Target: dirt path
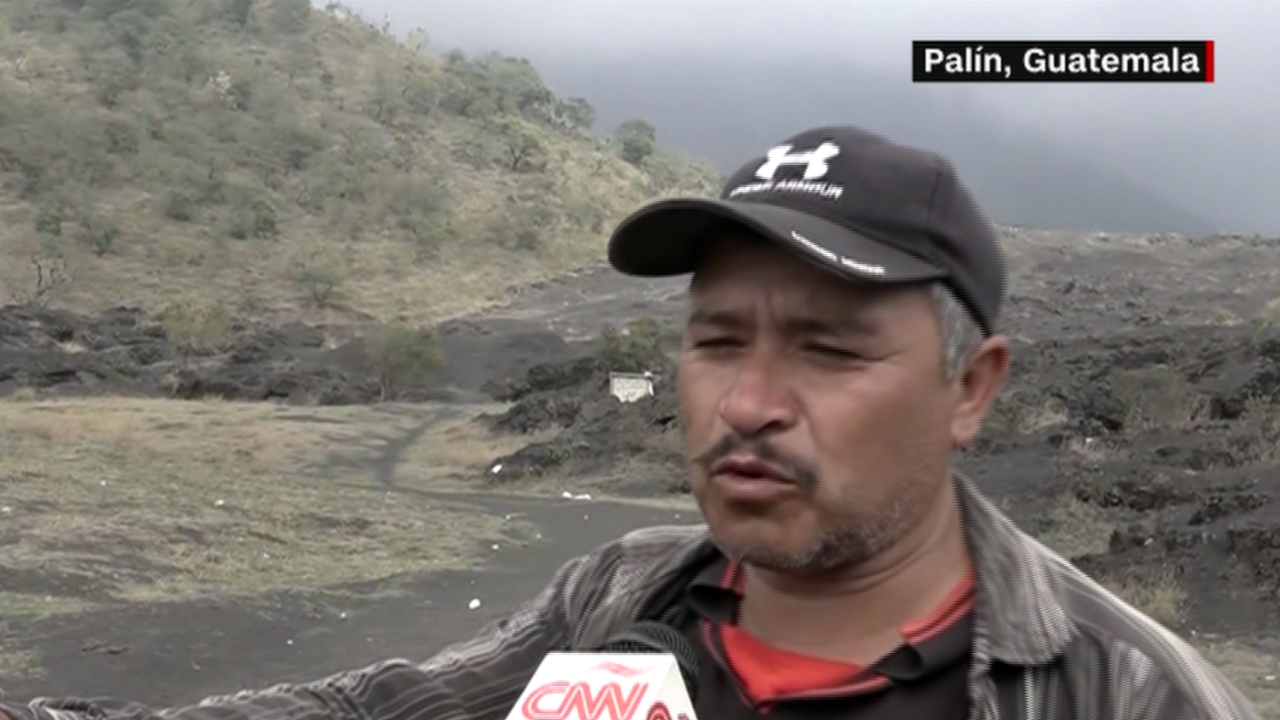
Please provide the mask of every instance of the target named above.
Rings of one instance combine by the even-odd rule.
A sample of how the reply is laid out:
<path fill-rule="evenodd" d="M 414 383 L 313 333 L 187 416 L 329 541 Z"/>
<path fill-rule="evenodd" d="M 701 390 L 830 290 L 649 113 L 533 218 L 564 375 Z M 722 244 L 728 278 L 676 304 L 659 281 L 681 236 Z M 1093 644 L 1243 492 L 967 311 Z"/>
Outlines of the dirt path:
<path fill-rule="evenodd" d="M 13 700 L 45 695 L 111 695 L 157 706 L 191 703 L 209 694 L 314 678 L 389 657 L 420 658 L 469 635 L 539 591 L 562 562 L 627 530 L 652 524 L 697 522 L 691 514 L 636 505 L 561 500 L 448 495 L 449 499 L 471 503 L 477 512 L 518 516 L 540 529 L 541 538 L 520 546 L 490 548 L 491 558 L 484 572 L 441 572 L 391 583 L 371 584 L 323 594 L 289 594 L 247 602 L 214 601 L 133 607 L 37 624 L 6 640 L 9 647 L 29 647 L 46 670 L 43 679 L 2 684 L 4 694 Z M 468 608 L 473 598 L 482 601 L 478 610 Z"/>

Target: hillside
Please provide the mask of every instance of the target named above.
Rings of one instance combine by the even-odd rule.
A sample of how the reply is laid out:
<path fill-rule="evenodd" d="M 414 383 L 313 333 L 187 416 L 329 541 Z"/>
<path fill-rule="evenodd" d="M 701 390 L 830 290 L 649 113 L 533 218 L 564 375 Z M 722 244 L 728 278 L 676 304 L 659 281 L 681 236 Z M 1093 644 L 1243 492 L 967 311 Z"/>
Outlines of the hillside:
<path fill-rule="evenodd" d="M 344 319 L 356 317 L 432 322 L 502 298 L 506 289 L 598 260 L 609 223 L 649 197 L 678 192 L 711 192 L 718 176 L 713 169 L 649 146 L 625 160 L 615 145 L 589 136 L 595 110 L 583 99 L 556 97 L 526 60 L 495 55 L 435 55 L 420 32 L 403 43 L 335 3 L 318 10 L 305 0 L 12 0 L 0 10 L 0 302 L 37 302 L 88 311 L 127 303 L 151 312 L 217 320 L 238 313 Z"/>

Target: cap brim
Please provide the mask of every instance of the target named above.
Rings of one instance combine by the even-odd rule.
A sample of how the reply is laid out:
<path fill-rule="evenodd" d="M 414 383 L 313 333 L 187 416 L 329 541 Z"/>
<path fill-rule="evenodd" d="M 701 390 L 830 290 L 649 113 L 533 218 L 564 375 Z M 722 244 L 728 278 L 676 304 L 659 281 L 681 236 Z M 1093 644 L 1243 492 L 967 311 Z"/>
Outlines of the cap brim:
<path fill-rule="evenodd" d="M 738 224 L 815 262 L 822 267 L 850 278 L 877 283 L 909 283 L 941 278 L 947 275 L 945 271 L 915 256 L 818 217 L 775 205 L 718 199 L 681 198 L 658 201 L 637 211 L 619 224 L 608 242 L 608 260 L 621 273 L 641 277 L 657 277 L 687 274 L 696 271 L 707 243 L 727 224 Z"/>

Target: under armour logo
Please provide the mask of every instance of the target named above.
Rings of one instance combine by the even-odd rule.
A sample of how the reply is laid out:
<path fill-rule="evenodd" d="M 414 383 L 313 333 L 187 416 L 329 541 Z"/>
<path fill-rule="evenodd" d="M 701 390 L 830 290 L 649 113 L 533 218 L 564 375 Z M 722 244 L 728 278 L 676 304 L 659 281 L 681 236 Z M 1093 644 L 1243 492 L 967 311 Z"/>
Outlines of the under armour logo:
<path fill-rule="evenodd" d="M 830 142 L 823 142 L 813 150 L 792 154 L 792 145 L 782 145 L 769 150 L 766 155 L 766 161 L 755 173 L 757 177 L 763 180 L 771 180 L 780 167 L 786 165 L 806 165 L 803 175 L 804 180 L 813 180 L 823 177 L 829 170 L 828 161 L 840 153 L 838 146 Z"/>

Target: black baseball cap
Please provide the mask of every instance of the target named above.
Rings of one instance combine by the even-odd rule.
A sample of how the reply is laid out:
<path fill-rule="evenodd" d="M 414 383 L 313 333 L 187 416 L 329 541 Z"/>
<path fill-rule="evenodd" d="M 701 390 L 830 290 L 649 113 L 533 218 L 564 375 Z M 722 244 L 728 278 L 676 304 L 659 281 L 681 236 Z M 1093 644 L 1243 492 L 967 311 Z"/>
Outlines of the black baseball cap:
<path fill-rule="evenodd" d="M 649 278 L 694 273 L 707 242 L 726 225 L 743 227 L 798 252 L 830 270 L 855 281 L 894 284 L 941 281 L 947 284 L 988 336 L 994 333 L 1006 288 L 1006 266 L 996 230 L 945 158 L 933 152 L 898 144 L 876 134 L 851 126 L 826 126 L 801 132 L 745 164 L 730 177 L 717 198 L 679 198 L 659 200 L 640 209 L 621 222 L 608 243 L 609 264 L 624 274 Z"/>

